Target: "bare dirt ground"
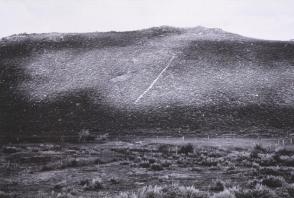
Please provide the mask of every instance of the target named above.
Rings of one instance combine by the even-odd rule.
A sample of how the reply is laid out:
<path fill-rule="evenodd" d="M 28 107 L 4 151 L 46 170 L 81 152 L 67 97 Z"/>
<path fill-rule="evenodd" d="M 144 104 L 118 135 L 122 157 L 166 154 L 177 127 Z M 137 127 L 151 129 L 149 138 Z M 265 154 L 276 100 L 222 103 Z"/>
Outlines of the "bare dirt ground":
<path fill-rule="evenodd" d="M 241 138 L 161 138 L 137 138 L 125 141 L 113 140 L 108 140 L 92 143 L 71 144 L 67 143 L 59 144 L 55 143 L 33 144 L 1 145 L 0 158 L 0 197 L 116 197 L 121 192 L 135 191 L 145 186 L 152 185 L 164 186 L 177 184 L 185 186 L 193 186 L 198 189 L 210 193 L 223 190 L 222 186 L 226 189 L 235 187 L 247 189 L 251 189 L 258 185 L 265 186 L 275 193 L 276 197 L 293 197 L 294 169 L 294 148 L 290 140 Z M 215 188 L 216 181 L 222 184 Z"/>

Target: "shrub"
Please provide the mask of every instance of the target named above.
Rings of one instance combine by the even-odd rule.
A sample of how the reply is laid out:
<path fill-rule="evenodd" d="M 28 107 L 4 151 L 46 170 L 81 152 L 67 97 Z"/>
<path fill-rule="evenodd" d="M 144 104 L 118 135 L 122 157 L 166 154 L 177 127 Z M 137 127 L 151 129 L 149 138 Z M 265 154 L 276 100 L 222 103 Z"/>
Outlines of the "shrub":
<path fill-rule="evenodd" d="M 12 196 L 10 194 L 3 191 L 0 191 L 0 198 L 9 198 Z"/>
<path fill-rule="evenodd" d="M 79 163 L 80 162 L 76 159 L 71 159 L 67 161 L 66 161 L 63 163 L 62 164 L 61 168 L 73 167 L 77 167 Z"/>
<path fill-rule="evenodd" d="M 209 189 L 214 192 L 221 192 L 225 190 L 225 186 L 223 181 L 219 180 L 214 181 L 210 186 Z"/>
<path fill-rule="evenodd" d="M 155 171 L 159 171 L 163 170 L 163 168 L 161 164 L 159 164 L 155 163 L 151 165 L 151 170 Z"/>
<path fill-rule="evenodd" d="M 260 165 L 263 166 L 274 166 L 278 163 L 277 162 L 273 156 L 269 154 L 265 154 L 267 155 L 263 155 L 260 160 Z"/>
<path fill-rule="evenodd" d="M 112 184 L 119 184 L 119 180 L 116 178 L 112 178 L 109 180 L 111 183 Z"/>
<path fill-rule="evenodd" d="M 237 189 L 239 190 L 234 190 L 235 196 L 237 198 L 275 198 L 276 196 L 276 194 L 274 192 L 267 188 L 261 185 L 259 185 L 254 189 L 247 190 L 249 189 L 244 190 L 243 188 L 243 190 Z"/>
<path fill-rule="evenodd" d="M 294 165 L 294 158 L 292 155 L 291 157 L 287 156 L 280 156 L 280 161 L 284 166 L 288 166 L 293 167 Z"/>
<path fill-rule="evenodd" d="M 186 154 L 186 155 L 190 153 L 193 153 L 194 152 L 194 148 L 192 144 L 188 143 L 190 144 L 188 144 L 181 146 L 178 152 L 179 153 Z"/>
<path fill-rule="evenodd" d="M 266 153 L 267 150 L 261 145 L 260 144 L 256 144 L 253 149 L 254 150 L 259 151 L 261 153 Z"/>
<path fill-rule="evenodd" d="M 259 169 L 259 172 L 264 175 L 270 175 L 279 176 L 284 175 L 283 171 L 280 170 L 280 167 L 276 166 L 277 167 L 263 167 Z"/>
<path fill-rule="evenodd" d="M 158 151 L 162 153 L 163 154 L 167 154 L 165 155 L 169 154 L 170 150 L 170 146 L 166 144 L 162 144 L 158 147 Z"/>
<path fill-rule="evenodd" d="M 218 160 L 214 158 L 207 157 L 203 159 L 202 160 L 199 164 L 203 166 L 209 167 L 213 166 L 217 166 L 218 164 Z"/>
<path fill-rule="evenodd" d="M 250 154 L 250 157 L 253 158 L 258 158 L 259 157 L 258 154 L 263 153 L 267 152 L 266 151 L 266 149 L 259 144 L 256 144 L 252 150 Z"/>
<path fill-rule="evenodd" d="M 285 148 L 280 148 L 274 152 L 276 153 L 274 154 L 281 155 L 279 156 L 283 155 L 290 156 L 294 154 L 294 151 L 288 148 L 283 147 Z"/>
<path fill-rule="evenodd" d="M 174 185 L 170 186 L 166 186 L 164 187 L 156 186 L 146 186 L 140 189 L 136 192 L 126 193 L 126 192 L 118 194 L 117 198 L 208 198 L 208 194 L 204 192 L 194 188 L 193 186 L 189 187 Z"/>
<path fill-rule="evenodd" d="M 66 188 L 67 182 L 66 180 L 63 181 L 59 182 L 55 184 L 53 188 L 55 190 L 53 191 L 58 191 L 59 192 L 63 190 L 64 190 L 65 186 Z"/>
<path fill-rule="evenodd" d="M 269 186 L 267 187 L 273 188 L 282 187 L 285 182 L 284 178 L 280 176 L 268 176 L 262 180 L 262 185 Z"/>
<path fill-rule="evenodd" d="M 85 129 L 81 130 L 78 134 L 79 138 L 78 140 L 80 143 L 96 139 L 91 135 L 91 134 L 89 130 Z"/>
<path fill-rule="evenodd" d="M 167 168 L 168 167 L 172 166 L 170 165 L 172 164 L 168 161 L 164 161 L 160 163 L 162 164 L 162 166 Z"/>
<path fill-rule="evenodd" d="M 200 191 L 193 186 L 187 186 L 189 187 L 181 186 L 174 186 L 173 188 L 178 190 L 179 193 L 175 195 L 177 196 L 175 197 L 194 198 L 208 198 L 208 194 L 205 192 Z M 166 196 L 164 197 L 168 197 L 170 196 Z"/>
<path fill-rule="evenodd" d="M 150 166 L 149 162 L 146 161 L 139 164 L 139 166 L 143 168 L 149 168 Z"/>
<path fill-rule="evenodd" d="M 76 197 L 77 193 L 77 190 L 73 188 L 64 188 L 58 191 L 56 191 L 54 190 L 49 193 L 50 192 L 38 191 L 37 195 L 32 197 L 41 198 L 49 198 L 47 197 L 54 198 L 76 198 L 77 196 Z M 1 195 L 0 197 L 2 198 Z"/>
<path fill-rule="evenodd" d="M 156 160 L 152 158 L 148 160 L 150 164 L 152 164 L 156 162 Z"/>
<path fill-rule="evenodd" d="M 98 191 L 103 189 L 104 188 L 102 182 L 103 181 L 99 178 L 95 178 L 91 180 L 85 179 L 87 180 L 83 180 L 79 183 L 82 185 L 83 185 L 83 189 L 85 190 L 94 191 Z"/>
<path fill-rule="evenodd" d="M 210 195 L 209 193 L 202 191 L 198 190 L 193 186 L 188 187 L 176 185 L 166 186 L 158 186 L 146 186 L 142 188 L 135 192 L 123 192 L 116 196 L 116 198 L 276 198 L 277 196 L 273 191 L 266 187 L 261 185 L 256 186 L 256 188 L 250 190 L 237 188 L 236 187 L 228 189 L 224 189 L 224 191 L 220 192 L 216 192 Z M 288 193 L 291 197 L 293 192 L 289 186 Z"/>
<path fill-rule="evenodd" d="M 288 194 L 291 196 L 289 197 L 294 197 L 294 184 L 290 185 L 287 187 Z"/>
<path fill-rule="evenodd" d="M 293 170 L 290 174 L 289 176 L 288 174 L 288 180 L 286 180 L 290 183 L 294 183 L 294 173 Z"/>
<path fill-rule="evenodd" d="M 254 188 L 258 185 L 260 185 L 260 180 L 254 179 L 253 180 L 249 180 L 247 184 L 246 183 L 246 187 L 250 188 L 250 189 Z"/>
<path fill-rule="evenodd" d="M 235 198 L 235 194 L 232 192 L 226 189 L 227 190 L 221 191 L 223 192 L 214 193 L 211 198 Z"/>
<path fill-rule="evenodd" d="M 95 160 L 83 158 L 83 159 L 70 158 L 66 158 L 60 161 L 57 161 L 47 164 L 42 167 L 41 166 L 41 171 L 48 171 L 58 169 L 72 168 L 77 167 L 85 166 L 93 164 L 95 164 Z"/>

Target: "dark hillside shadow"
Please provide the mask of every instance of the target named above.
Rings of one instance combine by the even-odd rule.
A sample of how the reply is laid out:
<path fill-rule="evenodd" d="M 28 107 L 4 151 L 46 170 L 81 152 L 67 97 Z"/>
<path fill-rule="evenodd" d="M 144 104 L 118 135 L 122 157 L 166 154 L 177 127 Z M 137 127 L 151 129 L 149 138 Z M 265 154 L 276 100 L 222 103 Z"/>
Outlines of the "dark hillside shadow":
<path fill-rule="evenodd" d="M 283 65 L 294 65 L 294 44 L 289 42 L 275 41 L 270 42 L 268 41 L 230 41 L 226 40 L 222 41 L 198 40 L 200 41 L 191 41 L 183 50 L 182 58 L 188 60 L 193 60 L 204 61 L 221 68 L 226 68 L 234 66 L 238 66 L 240 62 L 246 67 L 250 66 L 250 63 L 254 64 L 254 66 L 260 67 L 264 69 L 273 69 L 279 67 L 283 67 Z M 276 64 L 274 63 L 284 63 L 282 64 Z"/>

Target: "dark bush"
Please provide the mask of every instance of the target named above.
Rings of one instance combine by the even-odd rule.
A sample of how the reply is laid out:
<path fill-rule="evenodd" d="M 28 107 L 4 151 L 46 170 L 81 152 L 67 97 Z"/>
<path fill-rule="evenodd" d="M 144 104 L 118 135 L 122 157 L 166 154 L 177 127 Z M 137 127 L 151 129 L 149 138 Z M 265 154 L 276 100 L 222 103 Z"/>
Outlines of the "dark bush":
<path fill-rule="evenodd" d="M 166 144 L 162 144 L 158 147 L 158 151 L 162 153 L 163 154 L 169 154 L 170 150 L 170 146 Z"/>
<path fill-rule="evenodd" d="M 0 191 L 0 198 L 11 198 L 12 196 L 10 194 L 3 191 Z"/>
<path fill-rule="evenodd" d="M 150 166 L 149 162 L 143 162 L 139 164 L 140 167 L 145 168 L 149 168 Z"/>
<path fill-rule="evenodd" d="M 294 183 L 294 172 L 291 172 L 288 176 L 288 182 L 290 183 Z"/>
<path fill-rule="evenodd" d="M 163 170 L 163 168 L 161 164 L 159 164 L 155 163 L 151 165 L 151 170 L 155 171 L 159 171 Z"/>
<path fill-rule="evenodd" d="M 215 180 L 217 181 L 212 182 L 212 184 L 211 184 L 209 189 L 214 192 L 220 192 L 224 191 L 225 187 L 224 182 L 220 180 Z"/>
<path fill-rule="evenodd" d="M 111 178 L 110 180 L 111 184 L 119 184 L 119 180 L 115 178 Z"/>
<path fill-rule="evenodd" d="M 284 178 L 279 176 L 268 176 L 262 180 L 262 184 L 271 188 L 273 188 L 282 187 L 285 182 Z"/>
<path fill-rule="evenodd" d="M 266 149 L 259 144 L 256 144 L 252 150 L 250 154 L 250 157 L 253 158 L 258 158 L 259 157 L 258 154 L 262 153 L 266 153 Z"/>
<path fill-rule="evenodd" d="M 253 180 L 249 180 L 247 184 L 246 185 L 248 188 L 253 189 L 258 185 L 260 185 L 260 180 L 254 179 Z"/>
<path fill-rule="evenodd" d="M 286 160 L 285 159 L 284 164 L 285 166 L 294 167 L 294 158 L 290 158 Z"/>
<path fill-rule="evenodd" d="M 209 167 L 216 166 L 218 165 L 218 161 L 216 159 L 212 158 L 208 158 L 210 157 L 206 158 L 202 159 L 202 160 L 199 164 L 203 166 Z"/>
<path fill-rule="evenodd" d="M 82 185 L 83 185 L 84 190 L 91 191 L 98 191 L 103 189 L 104 187 L 100 178 L 97 178 L 93 179 L 91 181 L 89 180 L 85 180 L 80 183 Z"/>
<path fill-rule="evenodd" d="M 282 155 L 290 156 L 294 154 L 294 151 L 290 149 L 286 148 L 283 148 L 279 149 L 274 153 L 281 156 Z"/>
<path fill-rule="evenodd" d="M 265 153 L 267 151 L 262 145 L 258 144 L 257 143 L 253 149 L 262 153 Z"/>
<path fill-rule="evenodd" d="M 272 156 L 264 158 L 262 158 L 260 160 L 260 165 L 263 166 L 275 166 L 277 162 L 275 158 Z"/>
<path fill-rule="evenodd" d="M 287 188 L 288 194 L 291 196 L 289 197 L 294 197 L 294 185 L 292 184 L 291 186 L 290 184 Z"/>
<path fill-rule="evenodd" d="M 156 162 L 156 160 L 152 158 L 148 160 L 150 164 L 152 164 Z"/>
<path fill-rule="evenodd" d="M 238 198 L 275 198 L 277 197 L 275 193 L 269 189 L 265 187 L 261 186 L 259 186 L 256 188 L 251 190 L 245 189 L 247 190 L 236 190 L 235 193 L 235 197 Z"/>
<path fill-rule="evenodd" d="M 270 175 L 279 176 L 284 175 L 283 172 L 278 168 L 280 167 L 263 167 L 259 169 L 259 172 L 264 175 Z"/>
<path fill-rule="evenodd" d="M 170 167 L 171 165 L 171 163 L 167 161 L 165 161 L 161 162 L 162 166 L 165 167 Z"/>
<path fill-rule="evenodd" d="M 186 155 L 190 153 L 193 153 L 194 152 L 194 148 L 192 144 L 188 143 L 190 144 L 188 144 L 181 146 L 178 152 L 178 153 L 182 154 L 186 154 Z"/>

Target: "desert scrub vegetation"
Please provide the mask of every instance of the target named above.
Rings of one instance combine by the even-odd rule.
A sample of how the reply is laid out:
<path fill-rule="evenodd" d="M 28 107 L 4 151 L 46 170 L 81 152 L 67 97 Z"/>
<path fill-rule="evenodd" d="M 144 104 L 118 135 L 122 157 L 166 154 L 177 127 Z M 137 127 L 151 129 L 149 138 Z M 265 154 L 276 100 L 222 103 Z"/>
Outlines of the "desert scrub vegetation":
<path fill-rule="evenodd" d="M 294 197 L 294 184 L 292 184 L 288 186 L 287 188 L 288 194 L 291 196 L 289 197 Z"/>
<path fill-rule="evenodd" d="M 225 186 L 224 182 L 220 180 L 215 180 L 217 181 L 213 181 L 209 188 L 211 190 L 209 191 L 217 192 L 221 192 L 225 190 Z"/>
<path fill-rule="evenodd" d="M 176 185 L 166 186 L 160 186 L 154 185 L 156 186 L 146 186 L 142 188 L 135 192 L 121 192 L 118 196 L 117 194 L 116 198 L 209 198 L 209 197 L 208 193 L 199 190 L 192 186 L 187 187 L 183 186 Z"/>
<path fill-rule="evenodd" d="M 262 184 L 271 188 L 274 188 L 281 187 L 286 184 L 286 182 L 284 178 L 280 176 L 268 176 L 262 180 Z"/>
<path fill-rule="evenodd" d="M 5 191 L 0 191 L 0 198 L 9 198 L 13 196 L 9 193 L 3 192 Z"/>
<path fill-rule="evenodd" d="M 278 198 L 278 197 L 275 192 L 268 188 L 262 185 L 258 185 L 253 189 L 235 189 L 233 190 L 235 197 L 236 198 Z"/>
<path fill-rule="evenodd" d="M 122 192 L 115 197 L 118 198 L 279 198 L 279 196 L 272 190 L 262 185 L 258 185 L 252 189 L 244 189 L 239 187 L 225 188 L 221 191 L 217 192 L 206 191 L 202 191 L 197 189 L 193 186 L 182 186 L 178 185 L 164 186 L 158 186 L 146 186 L 142 188 L 135 192 Z M 290 198 L 293 194 L 293 186 L 288 187 L 288 192 L 285 196 Z"/>
<path fill-rule="evenodd" d="M 103 183 L 101 178 L 95 178 L 91 180 L 88 179 L 84 180 L 83 179 L 80 183 L 80 185 L 82 185 L 84 190 L 87 191 L 99 191 L 103 189 L 104 189 Z"/>
<path fill-rule="evenodd" d="M 91 195 L 98 197 L 110 196 L 112 198 L 116 196 L 128 197 L 159 198 L 187 197 L 228 198 L 232 197 L 239 198 L 272 197 L 293 198 L 294 168 L 290 165 L 294 152 L 288 147 L 268 147 L 264 145 L 258 145 L 254 147 L 239 148 L 231 147 L 221 147 L 210 145 L 187 144 L 189 141 L 178 144 L 164 143 L 149 143 L 110 142 L 106 144 L 64 144 L 14 145 L 2 146 L 0 150 L 2 154 L 0 172 L 4 177 L 11 172 L 23 171 L 24 176 L 17 180 L 8 181 L 1 186 L 0 179 L 0 188 L 6 195 L 15 191 L 20 194 L 26 190 L 26 184 L 21 183 L 21 178 L 28 180 L 47 195 L 54 191 L 56 196 L 62 197 L 87 197 Z M 74 176 L 64 184 L 59 182 L 64 179 L 64 175 Z M 44 175 L 52 175 L 52 181 L 43 181 Z M 42 186 L 29 178 L 42 179 Z M 18 165 L 16 170 L 4 164 L 8 163 Z M 117 176 L 123 180 L 110 179 Z M 101 182 L 97 177 L 102 178 Z M 36 190 L 30 193 L 35 194 Z M 190 192 L 185 194 L 185 190 Z M 174 183 L 179 185 L 170 185 Z M 71 189 L 75 189 L 74 193 Z"/>
<path fill-rule="evenodd" d="M 260 144 L 256 144 L 252 150 L 250 154 L 250 157 L 253 158 L 258 158 L 259 156 L 259 154 L 263 154 L 267 152 L 267 149 L 265 148 Z"/>
<path fill-rule="evenodd" d="M 190 144 L 183 145 L 180 147 L 178 153 L 181 154 L 186 154 L 186 155 L 190 153 L 193 153 L 194 152 L 194 148 L 192 144 L 188 143 Z"/>
<path fill-rule="evenodd" d="M 41 171 L 48 171 L 61 169 L 72 168 L 80 167 L 85 166 L 94 165 L 98 163 L 98 159 L 84 158 L 63 158 L 65 159 L 61 159 L 54 162 L 49 163 L 41 167 Z"/>
<path fill-rule="evenodd" d="M 171 151 L 172 146 L 170 145 L 164 144 L 160 144 L 158 147 L 158 151 L 165 155 L 168 155 Z"/>
<path fill-rule="evenodd" d="M 238 187 L 229 188 L 225 188 L 221 191 L 217 192 L 206 191 L 202 191 L 197 189 L 193 186 L 188 186 L 173 185 L 169 186 L 146 186 L 142 188 L 135 192 L 122 192 L 115 197 L 118 198 L 278 198 L 276 194 L 270 189 L 261 185 L 257 186 L 253 189 L 242 189 Z M 291 194 L 292 192 L 290 189 L 289 191 Z"/>
<path fill-rule="evenodd" d="M 236 198 L 234 193 L 231 191 L 227 189 L 224 189 L 226 190 L 216 193 L 215 193 L 211 196 L 209 197 L 212 198 Z"/>

